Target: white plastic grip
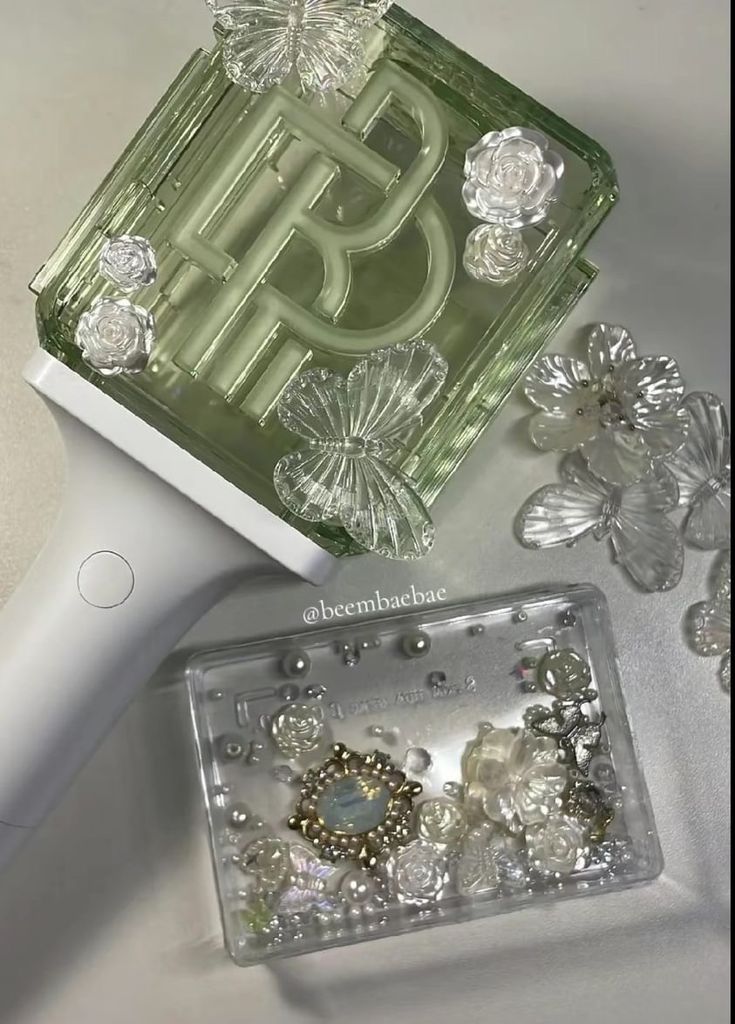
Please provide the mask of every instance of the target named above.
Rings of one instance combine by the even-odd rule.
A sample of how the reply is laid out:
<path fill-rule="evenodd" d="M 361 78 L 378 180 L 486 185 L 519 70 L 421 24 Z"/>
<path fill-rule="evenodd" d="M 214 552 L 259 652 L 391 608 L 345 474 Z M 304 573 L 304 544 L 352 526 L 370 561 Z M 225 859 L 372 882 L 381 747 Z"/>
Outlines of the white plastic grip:
<path fill-rule="evenodd" d="M 69 469 L 65 504 L 48 545 L 0 614 L 0 867 L 26 832 L 40 823 L 129 702 L 191 625 L 225 592 L 244 577 L 276 571 L 277 563 L 193 502 L 71 416 L 54 409 L 67 447 Z"/>

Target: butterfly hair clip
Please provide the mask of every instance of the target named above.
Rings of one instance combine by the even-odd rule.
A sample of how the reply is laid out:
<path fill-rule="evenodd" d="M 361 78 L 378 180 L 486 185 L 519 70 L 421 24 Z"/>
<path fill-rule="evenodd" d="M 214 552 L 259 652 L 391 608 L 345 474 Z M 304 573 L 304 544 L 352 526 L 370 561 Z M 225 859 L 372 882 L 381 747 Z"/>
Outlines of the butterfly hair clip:
<path fill-rule="evenodd" d="M 416 559 L 426 554 L 433 545 L 435 531 L 428 512 L 405 473 L 394 465 L 410 434 L 421 424 L 423 412 L 438 395 L 447 375 L 447 363 L 434 347 L 422 341 L 377 350 L 356 364 L 346 378 L 325 369 L 311 369 L 299 375 L 285 391 L 277 407 L 281 423 L 305 443 L 279 460 L 274 469 L 274 486 L 282 503 L 299 518 L 343 527 L 361 547 L 391 559 Z"/>
<path fill-rule="evenodd" d="M 664 591 L 674 588 L 681 579 L 684 562 L 684 548 L 680 532 L 667 515 L 678 505 L 679 495 L 676 479 L 661 463 L 655 463 L 648 476 L 626 487 L 605 482 L 592 473 L 578 452 L 563 459 L 561 470 L 562 484 L 545 486 L 530 496 L 521 508 L 515 522 L 516 535 L 524 546 L 537 549 L 561 545 L 570 546 L 589 534 L 598 540 L 610 537 L 616 558 L 644 591 Z"/>
<path fill-rule="evenodd" d="M 731 488 L 730 441 L 728 419 L 723 404 L 713 393 L 693 392 L 682 402 L 689 415 L 690 425 L 686 443 L 673 456 L 668 465 L 678 484 L 681 504 L 689 507 L 683 530 L 685 540 L 696 547 L 704 549 L 721 549 L 730 547 Z"/>
<path fill-rule="evenodd" d="M 227 74 L 237 85 L 254 92 L 264 92 L 294 75 L 305 89 L 321 92 L 338 88 L 355 75 L 365 61 L 365 38 L 367 30 L 379 21 L 392 4 L 392 0 L 205 0 L 219 25 L 227 32 L 223 48 L 223 64 Z"/>

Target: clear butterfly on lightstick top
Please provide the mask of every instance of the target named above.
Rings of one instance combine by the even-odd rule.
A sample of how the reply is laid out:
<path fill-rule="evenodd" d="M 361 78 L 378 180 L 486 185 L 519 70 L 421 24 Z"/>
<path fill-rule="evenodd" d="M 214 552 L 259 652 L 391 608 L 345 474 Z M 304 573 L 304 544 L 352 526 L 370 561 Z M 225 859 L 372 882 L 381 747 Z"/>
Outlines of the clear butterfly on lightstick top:
<path fill-rule="evenodd" d="M 678 505 L 678 490 L 676 480 L 661 463 L 655 463 L 649 475 L 627 487 L 608 484 L 592 474 L 579 454 L 575 453 L 564 458 L 561 468 L 562 483 L 541 488 L 526 501 L 517 515 L 515 529 L 520 542 L 529 548 L 544 548 L 563 544 L 572 545 L 589 533 L 599 541 L 609 536 L 617 559 L 641 588 L 647 591 L 671 590 L 681 579 L 684 561 L 684 549 L 679 530 L 666 514 Z"/>
<path fill-rule="evenodd" d="M 717 549 L 730 547 L 731 490 L 730 441 L 728 419 L 723 404 L 713 393 L 696 392 L 687 396 L 683 403 L 691 418 L 687 442 L 674 455 L 668 464 L 678 483 L 681 504 L 689 506 L 689 511 L 684 527 L 684 538 L 693 545 L 705 549 Z"/>
<path fill-rule="evenodd" d="M 341 526 L 360 546 L 392 559 L 415 559 L 429 552 L 434 542 L 434 528 L 428 512 L 405 473 L 390 463 L 401 453 L 408 437 L 422 421 L 422 413 L 436 397 L 447 376 L 447 363 L 432 345 L 419 341 L 378 350 L 356 364 L 346 378 L 325 369 L 308 370 L 287 387 L 277 407 L 281 424 L 304 440 L 305 445 L 281 458 L 274 468 L 274 487 L 284 505 L 302 519 Z"/>
<path fill-rule="evenodd" d="M 264 92 L 295 73 L 305 88 L 318 92 L 338 88 L 356 73 L 365 59 L 365 32 L 381 18 L 392 4 L 392 0 L 205 0 L 217 21 L 228 33 L 223 46 L 223 63 L 228 76 L 241 86 L 255 92 Z"/>

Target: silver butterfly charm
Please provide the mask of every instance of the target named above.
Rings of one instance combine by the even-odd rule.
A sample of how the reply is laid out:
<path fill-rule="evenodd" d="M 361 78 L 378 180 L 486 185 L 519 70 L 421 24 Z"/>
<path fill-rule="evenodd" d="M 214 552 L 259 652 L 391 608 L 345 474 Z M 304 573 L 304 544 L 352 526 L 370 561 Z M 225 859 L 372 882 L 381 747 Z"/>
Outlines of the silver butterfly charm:
<path fill-rule="evenodd" d="M 723 686 L 729 693 L 731 681 L 731 558 L 728 552 L 718 570 L 715 582 L 714 595 L 711 600 L 698 603 L 689 608 L 687 625 L 692 646 L 697 653 L 703 656 L 721 656 L 720 677 Z"/>
<path fill-rule="evenodd" d="M 589 534 L 600 540 L 609 536 L 617 559 L 641 588 L 647 591 L 662 591 L 671 589 L 679 583 L 683 571 L 684 549 L 679 529 L 666 515 L 678 505 L 678 490 L 675 478 L 659 463 L 655 463 L 650 474 L 637 482 L 626 487 L 609 484 L 593 475 L 579 454 L 575 453 L 564 458 L 561 468 L 562 483 L 544 487 L 532 494 L 519 511 L 515 524 L 516 535 L 524 546 L 539 549 L 563 544 L 572 545 Z"/>
<path fill-rule="evenodd" d="M 423 410 L 435 399 L 447 375 L 447 363 L 432 345 L 419 341 L 378 350 L 356 364 L 346 378 L 322 368 L 304 372 L 285 391 L 277 408 L 282 425 L 303 439 L 303 446 L 280 459 L 274 470 L 274 488 L 285 506 L 302 519 L 341 526 L 360 546 L 392 559 L 416 559 L 429 552 L 434 542 L 434 527 L 424 505 L 405 474 L 392 463 L 404 447 L 409 434 L 421 423 Z"/>
<path fill-rule="evenodd" d="M 584 776 L 588 774 L 594 752 L 600 743 L 605 717 L 604 712 L 596 722 L 582 712 L 580 702 L 574 701 L 559 700 L 554 702 L 551 709 L 540 706 L 528 709 L 525 718 L 527 727 L 537 734 L 555 738 L 567 755 L 570 764 Z"/>
<path fill-rule="evenodd" d="M 684 536 L 691 544 L 704 549 L 726 548 L 730 545 L 731 486 L 731 463 L 729 426 L 724 404 L 712 393 L 698 392 L 688 395 L 682 404 L 690 416 L 690 426 L 687 441 L 674 455 L 668 464 L 678 483 L 681 504 L 690 508 L 684 527 Z"/>

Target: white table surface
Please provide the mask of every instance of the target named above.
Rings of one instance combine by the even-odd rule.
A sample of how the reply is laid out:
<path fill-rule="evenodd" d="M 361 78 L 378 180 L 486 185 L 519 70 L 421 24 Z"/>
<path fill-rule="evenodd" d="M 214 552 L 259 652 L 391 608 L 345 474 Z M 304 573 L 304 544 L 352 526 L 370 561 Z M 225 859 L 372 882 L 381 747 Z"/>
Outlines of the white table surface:
<path fill-rule="evenodd" d="M 615 625 L 628 706 L 654 806 L 666 861 L 664 875 L 648 888 L 292 959 L 271 968 L 236 969 L 222 947 L 183 690 L 170 673 L 148 688 L 108 738 L 59 808 L 0 881 L 0 1021 L 4 1024 L 207 1024 L 324 1022 L 434 1024 L 448 1020 L 615 1024 L 619 1021 L 718 1024 L 728 1019 L 729 883 L 729 699 L 718 689 L 713 664 L 694 657 L 681 642 L 683 609 L 705 595 L 710 556 L 690 552 L 680 588 L 665 596 L 639 596 L 594 541 L 571 552 L 526 553 L 510 540 L 511 516 L 529 491 L 554 476 L 554 459 L 531 451 L 519 426 L 525 405 L 514 399 L 476 449 L 436 508 L 440 539 L 430 558 L 414 567 L 354 559 L 323 593 L 328 604 L 407 584 L 444 587 L 453 601 L 557 579 L 594 582 L 607 593 Z M 619 172 L 623 198 L 589 249 L 602 274 L 557 339 L 556 349 L 571 349 L 590 320 L 611 320 L 629 325 L 643 351 L 678 357 L 690 388 L 716 390 L 729 405 L 729 259 L 728 3 L 724 0 L 408 0 L 411 11 L 607 146 Z M 27 283 L 192 50 L 209 40 L 209 20 L 202 0 L 0 0 L 0 604 L 10 593 L 44 539 L 60 501 L 64 473 L 61 447 L 46 409 L 20 381 L 21 366 L 37 344 Z M 197 629 L 194 642 L 295 628 L 314 592 L 296 583 L 264 590 L 253 610 L 245 596 L 232 598 Z"/>

